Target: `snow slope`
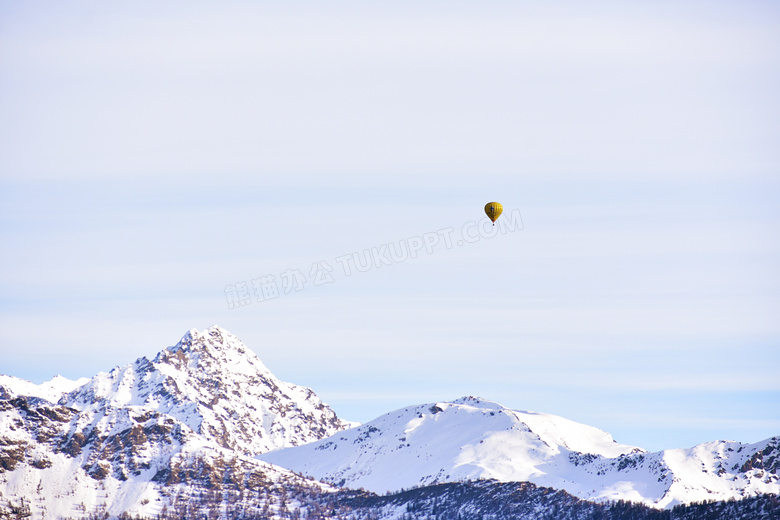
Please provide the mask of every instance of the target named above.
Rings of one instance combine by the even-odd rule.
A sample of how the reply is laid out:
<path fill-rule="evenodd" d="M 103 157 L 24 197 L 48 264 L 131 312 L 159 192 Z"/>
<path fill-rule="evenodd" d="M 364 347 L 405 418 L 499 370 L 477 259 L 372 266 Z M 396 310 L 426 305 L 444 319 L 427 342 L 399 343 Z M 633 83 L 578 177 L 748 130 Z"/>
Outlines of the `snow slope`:
<path fill-rule="evenodd" d="M 656 507 L 670 507 L 676 504 L 704 500 L 723 500 L 780 491 L 777 466 L 780 462 L 780 437 L 752 445 L 724 442 L 713 442 L 686 450 L 670 450 L 651 454 L 637 447 L 618 444 L 604 431 L 548 414 L 510 410 L 484 399 L 465 397 L 457 400 L 409 407 L 386 414 L 366 424 L 304 446 L 274 451 L 260 456 L 262 460 L 341 486 L 360 487 L 379 493 L 435 483 L 475 479 L 495 479 L 501 481 L 529 481 L 537 485 L 563 489 L 579 497 L 599 501 L 624 499 Z M 751 457 L 764 452 L 772 459 L 769 470 L 745 467 Z"/>

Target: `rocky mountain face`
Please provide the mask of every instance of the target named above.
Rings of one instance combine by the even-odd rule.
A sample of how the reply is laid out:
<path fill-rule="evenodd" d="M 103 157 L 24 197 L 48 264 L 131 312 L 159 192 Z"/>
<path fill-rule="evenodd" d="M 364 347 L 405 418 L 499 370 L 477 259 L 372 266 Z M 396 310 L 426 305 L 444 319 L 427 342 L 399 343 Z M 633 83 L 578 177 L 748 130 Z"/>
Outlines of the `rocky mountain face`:
<path fill-rule="evenodd" d="M 275 451 L 259 456 L 264 460 L 338 486 L 361 487 L 379 493 L 417 486 L 480 479 L 494 479 L 504 482 L 528 481 L 540 486 L 564 490 L 582 499 L 601 502 L 627 500 L 658 508 L 709 500 L 727 500 L 780 492 L 780 436 L 753 444 L 719 441 L 704 444 L 691 448 L 650 453 L 636 447 L 618 444 L 606 432 L 548 414 L 511 410 L 484 399 L 467 397 L 458 400 L 409 407 L 386 414 L 364 425 L 307 445 Z"/>
<path fill-rule="evenodd" d="M 242 455 L 205 439 L 181 421 L 156 411 L 136 409 L 81 411 L 65 406 L 41 403 L 36 398 L 17 397 L 0 400 L 0 495 L 10 501 L 5 510 L 24 508 L 32 518 L 82 518 L 91 515 L 116 517 L 127 512 L 146 516 L 171 514 L 181 518 L 193 518 L 221 509 L 239 508 L 245 512 L 260 515 L 298 504 L 291 495 L 291 490 L 303 490 L 314 496 L 328 489 L 323 485 L 297 476 L 287 471 Z M 0 501 L 0 518 L 5 509 Z"/>
<path fill-rule="evenodd" d="M 58 377 L 39 386 L 10 376 L 0 376 L 0 518 L 89 518 L 228 519 L 335 518 L 356 520 L 452 518 L 529 519 L 694 519 L 696 514 L 726 514 L 728 518 L 751 520 L 780 517 L 778 496 L 779 438 L 748 445 L 718 441 L 683 450 L 653 453 L 617 443 L 606 432 L 547 414 L 511 410 L 478 398 L 407 407 L 360 426 L 341 420 L 307 388 L 280 381 L 235 336 L 216 326 L 202 332 L 190 330 L 177 345 L 163 350 L 152 360 L 144 359 L 77 382 Z M 721 499 L 721 503 L 672 507 L 676 503 Z M 401 489 L 385 496 L 370 492 Z M 746 497 L 738 503 L 723 500 Z"/>
<path fill-rule="evenodd" d="M 311 389 L 280 381 L 263 364 L 237 337 L 215 325 L 203 332 L 192 329 L 173 347 L 163 350 L 152 360 L 141 358 L 131 365 L 115 368 L 111 372 L 98 374 L 85 384 L 61 398 L 60 404 L 83 411 L 111 410 L 120 408 L 154 410 L 180 420 L 197 433 L 221 446 L 248 455 L 261 453 L 282 447 L 295 446 L 323 438 L 352 425 L 339 419 L 333 410 L 322 402 Z"/>
<path fill-rule="evenodd" d="M 7 498 L 26 499 L 32 515 L 38 518 L 78 517 L 96 511 L 117 515 L 128 511 L 148 515 L 203 502 L 203 493 L 220 492 L 220 503 L 228 503 L 226 496 L 240 495 L 243 509 L 260 511 L 281 503 L 289 503 L 288 489 L 304 489 L 316 494 L 327 487 L 250 457 L 273 448 L 299 445 L 342 430 L 351 424 L 343 421 L 309 389 L 278 380 L 235 336 L 217 326 L 202 332 L 190 330 L 178 344 L 162 351 L 151 361 L 144 358 L 74 385 L 62 379 L 39 386 L 7 376 L 0 380 L 0 493 Z"/>

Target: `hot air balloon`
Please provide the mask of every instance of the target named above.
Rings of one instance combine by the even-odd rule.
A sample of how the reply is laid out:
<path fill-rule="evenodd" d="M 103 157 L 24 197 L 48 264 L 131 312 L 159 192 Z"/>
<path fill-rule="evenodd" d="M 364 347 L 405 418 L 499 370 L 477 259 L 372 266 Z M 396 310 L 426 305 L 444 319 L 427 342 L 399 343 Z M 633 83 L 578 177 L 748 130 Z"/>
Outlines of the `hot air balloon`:
<path fill-rule="evenodd" d="M 490 219 L 495 226 L 495 222 L 499 217 L 503 210 L 502 205 L 497 202 L 490 202 L 485 205 L 485 212 Z"/>

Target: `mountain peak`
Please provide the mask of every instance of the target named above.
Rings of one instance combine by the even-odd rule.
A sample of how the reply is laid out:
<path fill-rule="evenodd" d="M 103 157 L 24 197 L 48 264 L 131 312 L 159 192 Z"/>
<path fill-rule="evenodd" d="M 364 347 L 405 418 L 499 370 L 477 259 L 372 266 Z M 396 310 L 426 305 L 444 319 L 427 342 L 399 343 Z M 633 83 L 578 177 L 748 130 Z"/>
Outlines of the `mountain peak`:
<path fill-rule="evenodd" d="M 202 332 L 194 328 L 186 332 L 182 338 L 171 350 L 176 350 L 180 349 L 187 350 L 191 350 L 211 346 L 223 346 L 229 348 L 235 348 L 242 351 L 246 349 L 240 339 L 225 329 L 217 325 L 213 325 Z"/>
<path fill-rule="evenodd" d="M 215 325 L 202 332 L 191 328 L 178 343 L 159 352 L 152 361 L 142 357 L 130 365 L 115 368 L 111 372 L 98 374 L 89 383 L 62 398 L 61 403 L 79 409 L 96 409 L 108 407 L 139 406 L 168 414 L 182 421 L 195 431 L 225 447 L 247 454 L 256 454 L 286 446 L 294 446 L 325 437 L 351 425 L 341 419 L 309 389 L 281 381 L 233 334 Z"/>
<path fill-rule="evenodd" d="M 203 383 L 218 387 L 226 380 L 238 380 L 247 378 L 255 383 L 257 378 L 269 382 L 278 381 L 255 353 L 251 350 L 236 336 L 216 324 L 201 332 L 196 329 L 191 329 L 173 346 L 160 351 L 151 363 L 171 377 L 182 377 L 185 373 Z"/>
<path fill-rule="evenodd" d="M 475 396 L 465 396 L 451 402 L 450 404 L 458 405 L 471 406 L 477 408 L 484 409 L 488 409 L 497 410 L 505 408 L 498 403 L 490 400 Z"/>
<path fill-rule="evenodd" d="M 217 325 L 213 325 L 202 332 L 194 328 L 186 332 L 176 345 L 169 347 L 158 354 L 159 359 L 168 357 L 168 353 L 175 354 L 179 352 L 188 357 L 195 358 L 204 354 L 209 357 L 223 360 L 237 360 L 245 357 L 254 358 L 253 360 L 262 365 L 259 359 L 252 351 L 248 349 L 238 337 Z"/>

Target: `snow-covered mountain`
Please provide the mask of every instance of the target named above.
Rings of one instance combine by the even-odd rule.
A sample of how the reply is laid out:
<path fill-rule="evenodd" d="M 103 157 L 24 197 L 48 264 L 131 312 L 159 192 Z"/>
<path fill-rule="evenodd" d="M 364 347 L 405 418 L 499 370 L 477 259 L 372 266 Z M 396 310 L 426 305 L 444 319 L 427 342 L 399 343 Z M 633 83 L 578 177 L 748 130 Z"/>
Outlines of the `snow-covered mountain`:
<path fill-rule="evenodd" d="M 219 490 L 218 503 L 236 503 L 248 511 L 286 502 L 287 489 L 305 489 L 315 493 L 329 488 L 250 457 L 273 448 L 298 445 L 328 436 L 353 424 L 342 420 L 309 389 L 280 381 L 233 335 L 215 325 L 203 332 L 191 329 L 177 345 L 163 350 L 151 361 L 143 357 L 129 365 L 76 382 L 59 378 L 39 386 L 10 376 L 0 380 L 0 497 L 15 501 L 36 497 L 29 507 L 35 518 L 79 517 L 95 510 L 115 515 L 125 512 L 147 515 L 203 502 L 203 490 Z M 242 493 L 250 485 L 257 495 Z M 193 516 L 200 516 L 201 509 L 192 509 Z"/>
<path fill-rule="evenodd" d="M 608 433 L 549 414 L 515 411 L 483 399 L 466 397 L 457 400 L 409 407 L 386 414 L 364 425 L 307 445 L 275 451 L 259 456 L 263 460 L 339 486 L 360 487 L 379 493 L 435 483 L 479 479 L 495 479 L 499 481 L 528 481 L 538 485 L 559 489 L 588 500 L 628 500 L 656 507 L 669 507 L 682 503 L 747 497 L 762 493 L 780 493 L 780 436 L 747 446 L 736 442 L 716 441 L 685 450 L 671 450 L 649 453 L 639 448 L 616 443 Z"/>
<path fill-rule="evenodd" d="M 123 513 L 167 518 L 290 518 L 295 517 L 375 519 L 425 518 L 442 513 L 439 503 L 448 502 L 447 516 L 536 519 L 549 508 L 556 519 L 602 518 L 617 520 L 648 512 L 640 506 L 604 505 L 582 500 L 627 500 L 662 508 L 686 502 L 757 496 L 742 519 L 759 517 L 776 506 L 770 495 L 780 493 L 780 438 L 749 445 L 716 441 L 689 449 L 649 453 L 637 447 L 618 444 L 606 432 L 551 415 L 510 410 L 489 401 L 475 398 L 407 407 L 360 426 L 342 420 L 309 389 L 280 381 L 232 334 L 216 326 L 202 332 L 192 329 L 175 346 L 164 349 L 151 360 L 145 358 L 88 379 L 73 381 L 58 377 L 39 386 L 11 376 L 0 376 L 0 517 L 75 518 L 117 516 Z M 377 492 L 471 479 L 382 496 L 354 489 L 360 486 Z M 734 510 L 723 503 L 720 510 Z"/>
<path fill-rule="evenodd" d="M 280 381 L 265 366 L 237 337 L 216 325 L 202 332 L 192 329 L 174 346 L 162 351 L 151 361 L 144 357 L 129 365 L 115 368 L 108 373 L 99 373 L 88 382 L 61 398 L 59 403 L 80 410 L 106 410 L 122 408 L 138 408 L 158 411 L 185 423 L 194 431 L 224 447 L 246 454 L 257 454 L 281 447 L 295 446 L 319 439 L 354 425 L 339 419 L 333 410 L 322 402 L 311 389 Z"/>
<path fill-rule="evenodd" d="M 326 490 L 326 486 L 302 478 L 282 469 L 222 447 L 198 434 L 186 424 L 168 415 L 142 408 L 124 408 L 81 411 L 24 397 L 0 400 L 0 496 L 14 504 L 26 506 L 33 518 L 81 518 L 92 514 L 117 516 L 126 512 L 148 516 L 176 510 L 182 518 L 194 518 L 221 504 L 233 504 L 257 515 L 285 499 L 287 488 L 307 489 L 314 493 Z M 205 495 L 210 489 L 216 494 L 213 498 Z M 248 486 L 253 493 L 243 494 Z M 0 500 L 0 518 L 4 511 Z"/>

